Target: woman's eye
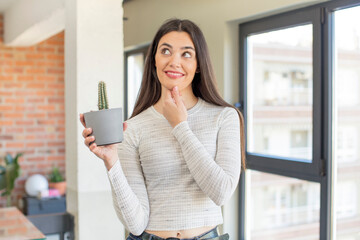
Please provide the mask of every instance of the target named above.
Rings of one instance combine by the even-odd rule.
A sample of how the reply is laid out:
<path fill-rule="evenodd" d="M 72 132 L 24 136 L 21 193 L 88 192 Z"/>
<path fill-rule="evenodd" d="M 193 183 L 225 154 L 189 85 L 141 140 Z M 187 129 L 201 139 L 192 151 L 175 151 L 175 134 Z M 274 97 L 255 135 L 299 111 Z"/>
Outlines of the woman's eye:
<path fill-rule="evenodd" d="M 191 54 L 188 52 L 186 52 L 182 55 L 186 58 L 191 58 Z"/>
<path fill-rule="evenodd" d="M 162 54 L 169 55 L 170 53 L 171 52 L 167 49 L 165 48 L 161 50 Z"/>

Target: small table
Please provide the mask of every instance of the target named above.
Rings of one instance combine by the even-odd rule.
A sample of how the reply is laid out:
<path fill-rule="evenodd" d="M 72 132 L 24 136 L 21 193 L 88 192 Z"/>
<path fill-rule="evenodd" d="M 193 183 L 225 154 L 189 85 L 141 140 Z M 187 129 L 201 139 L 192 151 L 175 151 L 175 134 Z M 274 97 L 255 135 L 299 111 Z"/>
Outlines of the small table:
<path fill-rule="evenodd" d="M 38 230 L 16 207 L 10 207 L 6 208 L 0 208 L 0 240 L 26 240 L 24 239 L 41 240 L 46 239 L 45 235 Z"/>

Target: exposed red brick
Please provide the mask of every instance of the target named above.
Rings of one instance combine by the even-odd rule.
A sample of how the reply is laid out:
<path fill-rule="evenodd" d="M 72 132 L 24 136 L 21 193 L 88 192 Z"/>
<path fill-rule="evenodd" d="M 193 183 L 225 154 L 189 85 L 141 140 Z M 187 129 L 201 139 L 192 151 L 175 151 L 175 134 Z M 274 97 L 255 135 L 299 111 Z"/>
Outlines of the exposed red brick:
<path fill-rule="evenodd" d="M 44 75 L 40 75 L 36 76 L 36 79 L 40 81 L 46 81 L 55 82 L 56 76 Z"/>
<path fill-rule="evenodd" d="M 13 80 L 13 76 L 11 75 L 0 75 L 0 80 L 3 81 L 12 81 Z"/>
<path fill-rule="evenodd" d="M 13 111 L 14 109 L 15 108 L 11 105 L 0 105 L 0 111 L 2 112 L 9 111 Z"/>
<path fill-rule="evenodd" d="M 8 142 L 5 144 L 6 148 L 24 148 L 24 143 L 18 142 Z"/>
<path fill-rule="evenodd" d="M 26 147 L 42 147 L 46 144 L 43 142 L 34 142 L 36 141 L 32 142 L 26 143 Z"/>
<path fill-rule="evenodd" d="M 32 75 L 18 75 L 17 78 L 18 81 L 32 81 L 30 82 L 34 81 L 34 76 Z"/>
<path fill-rule="evenodd" d="M 24 132 L 24 126 L 22 126 L 20 127 L 8 127 L 5 129 L 5 133 L 9 135 L 12 134 L 11 136 L 17 136 L 19 134 Z M 19 123 L 18 125 L 16 120 L 15 122 L 15 126 L 20 126 L 20 125 Z"/>
<path fill-rule="evenodd" d="M 4 113 L 3 117 L 6 118 L 18 118 L 16 119 L 20 118 L 23 118 L 24 116 L 25 115 L 21 112 L 14 112 L 12 113 Z"/>
<path fill-rule="evenodd" d="M 31 54 L 27 54 L 25 55 L 26 59 L 31 60 L 44 59 L 45 55 L 42 53 L 35 53 Z"/>
<path fill-rule="evenodd" d="M 10 120 L 0 120 L 0 127 L 11 126 L 13 125 L 13 122 Z"/>
<path fill-rule="evenodd" d="M 17 60 L 19 61 L 15 61 L 15 64 L 18 66 L 33 66 L 35 64 L 34 61 L 28 60 Z"/>
<path fill-rule="evenodd" d="M 13 136 L 11 135 L 0 135 L 0 140 L 13 140 Z"/>
<path fill-rule="evenodd" d="M 59 166 L 63 172 L 65 168 L 65 129 L 64 98 L 64 31 L 32 47 L 11 47 L 3 45 L 3 17 L 0 13 L 0 153 L 9 153 L 13 155 L 20 152 L 24 153 L 20 163 L 22 174 L 16 181 L 12 196 L 13 204 L 17 204 L 17 200 L 23 196 L 25 180 L 31 175 L 38 173 L 48 175 L 54 165 Z M 0 196 L 0 207 L 6 206 L 6 198 Z M 21 231 L 21 229 L 13 229 L 13 231 Z"/>

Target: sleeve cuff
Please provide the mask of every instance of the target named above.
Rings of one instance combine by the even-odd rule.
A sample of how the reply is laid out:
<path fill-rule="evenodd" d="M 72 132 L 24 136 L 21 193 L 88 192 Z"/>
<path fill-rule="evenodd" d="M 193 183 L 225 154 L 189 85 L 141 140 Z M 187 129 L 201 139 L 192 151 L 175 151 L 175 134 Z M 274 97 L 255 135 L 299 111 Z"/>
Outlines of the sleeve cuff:
<path fill-rule="evenodd" d="M 181 138 L 186 132 L 186 131 L 190 130 L 190 128 L 187 121 L 184 121 L 175 126 L 171 132 L 177 139 Z"/>
<path fill-rule="evenodd" d="M 108 176 L 111 181 L 122 172 L 122 169 L 120 164 L 120 160 L 118 159 L 115 163 L 111 168 L 111 169 L 107 171 Z"/>

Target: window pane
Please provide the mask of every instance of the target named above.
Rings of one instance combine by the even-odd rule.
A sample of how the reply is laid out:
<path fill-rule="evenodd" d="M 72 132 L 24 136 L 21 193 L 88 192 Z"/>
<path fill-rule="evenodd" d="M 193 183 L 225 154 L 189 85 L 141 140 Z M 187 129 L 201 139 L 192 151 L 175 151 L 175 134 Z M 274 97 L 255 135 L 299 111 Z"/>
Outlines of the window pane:
<path fill-rule="evenodd" d="M 247 142 L 248 152 L 282 157 L 300 159 L 311 163 L 312 155 L 312 106 L 313 102 L 312 39 L 312 25 L 310 24 L 250 36 L 247 40 L 248 47 L 247 92 Z"/>
<path fill-rule="evenodd" d="M 360 146 L 360 43 L 360 7 L 352 8 L 341 10 L 335 12 L 335 47 L 334 96 L 334 140 L 334 166 L 336 166 L 335 191 L 335 204 L 334 208 L 336 215 L 336 240 L 360 240 Z"/>
<path fill-rule="evenodd" d="M 143 53 L 136 53 L 138 54 L 134 54 L 127 57 L 127 71 L 128 77 L 127 75 L 128 93 L 128 100 L 127 98 L 128 104 L 128 117 L 130 117 L 132 113 L 134 107 L 138 92 L 139 91 L 142 79 L 144 63 L 144 57 Z"/>
<path fill-rule="evenodd" d="M 285 240 L 291 239 L 312 240 L 319 239 L 320 194 L 320 184 L 297 179 L 270 174 L 251 170 L 246 170 L 247 177 L 246 182 L 250 185 L 245 188 L 249 191 L 246 193 L 249 197 L 246 208 L 248 211 L 247 218 L 248 227 L 247 231 L 250 235 L 245 239 L 258 240 L 268 239 Z"/>

